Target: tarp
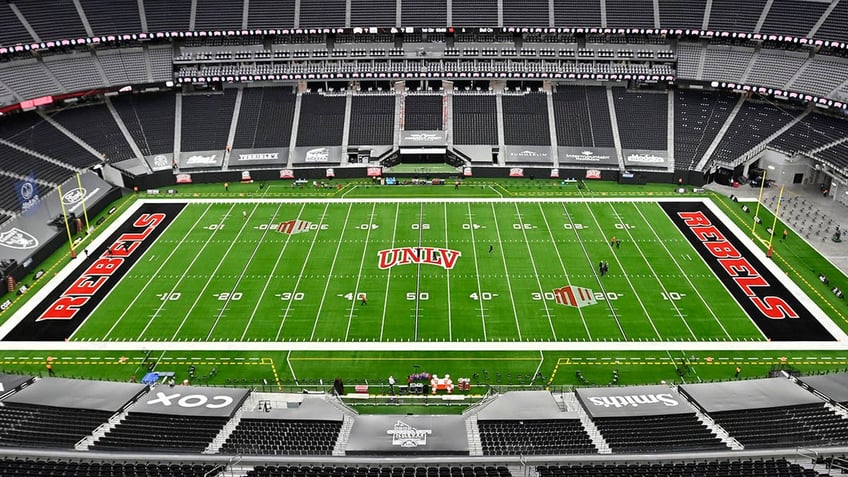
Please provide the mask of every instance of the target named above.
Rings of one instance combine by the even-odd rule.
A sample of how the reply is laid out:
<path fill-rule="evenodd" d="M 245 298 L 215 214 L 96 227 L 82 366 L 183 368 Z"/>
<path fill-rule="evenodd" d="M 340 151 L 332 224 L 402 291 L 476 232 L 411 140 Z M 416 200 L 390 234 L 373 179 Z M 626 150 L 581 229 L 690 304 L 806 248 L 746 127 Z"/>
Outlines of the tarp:
<path fill-rule="evenodd" d="M 478 414 L 478 420 L 482 421 L 491 420 L 539 420 L 562 419 L 576 419 L 580 417 L 575 413 L 568 413 L 562 412 L 549 391 L 513 391 L 500 395 L 492 402 L 486 405 Z"/>
<path fill-rule="evenodd" d="M 669 164 L 668 159 L 668 151 L 661 150 L 622 149 L 625 167 L 638 167 L 643 168 L 647 167 L 656 168 L 667 168 Z"/>
<path fill-rule="evenodd" d="M 401 133 L 399 145 L 402 147 L 443 147 L 447 145 L 446 132 L 441 130 L 429 130 L 425 131 L 407 130 L 403 130 Z"/>
<path fill-rule="evenodd" d="M 133 176 L 140 176 L 149 174 L 150 172 L 143 162 L 136 158 L 108 164 L 104 168 L 112 167 L 119 170 L 127 173 Z"/>
<path fill-rule="evenodd" d="M 337 164 L 341 162 L 342 156 L 342 150 L 341 146 L 329 146 L 307 147 L 294 147 L 292 158 L 292 164 L 312 164 L 316 163 L 325 164 Z"/>
<path fill-rule="evenodd" d="M 601 418 L 643 416 L 694 414 L 694 409 L 678 392 L 667 386 L 659 385 L 651 386 L 605 387 L 593 388 L 578 388 L 575 393 L 588 414 L 593 418 Z"/>
<path fill-rule="evenodd" d="M 762 379 L 681 385 L 680 390 L 689 396 L 702 408 L 708 412 L 736 411 L 737 410 L 775 408 L 808 404 L 823 403 L 822 399 L 791 381 L 784 378 L 768 378 Z"/>
<path fill-rule="evenodd" d="M 837 373 L 828 375 L 812 376 L 807 376 L 800 378 L 802 382 L 831 399 L 837 402 L 843 403 L 848 402 L 848 373 Z"/>
<path fill-rule="evenodd" d="M 541 163 L 549 165 L 553 163 L 552 147 L 548 146 L 505 146 L 504 153 L 504 161 L 507 163 Z"/>
<path fill-rule="evenodd" d="M 37 381 L 3 400 L 3 402 L 57 407 L 62 408 L 96 410 L 114 412 L 119 410 L 141 393 L 147 389 L 146 385 L 134 383 L 122 383 L 88 380 L 79 380 L 59 378 L 45 378 Z"/>
<path fill-rule="evenodd" d="M 346 455 L 430 454 L 451 455 L 468 455 L 468 440 L 464 417 L 451 415 L 423 415 L 419 416 L 399 415 L 358 415 L 355 419 L 346 449 Z"/>
<path fill-rule="evenodd" d="M 33 381 L 34 377 L 26 375 L 0 374 L 0 394 L 2 394 L 12 390 L 22 385 Z"/>
<path fill-rule="evenodd" d="M 592 167 L 598 165 L 618 165 L 619 162 L 615 148 L 605 147 L 586 148 L 572 147 L 558 147 L 558 159 L 560 164 L 577 164 L 588 167 Z"/>
<path fill-rule="evenodd" d="M 272 165 L 283 166 L 287 163 L 289 151 L 288 148 L 265 148 L 261 149 L 234 149 L 230 152 L 228 164 L 230 167 L 243 168 L 259 165 Z"/>
<path fill-rule="evenodd" d="M 0 259 L 13 259 L 20 263 L 24 263 L 26 259 L 33 255 L 38 248 L 59 234 L 66 235 L 65 227 L 50 227 L 49 222 L 62 215 L 62 208 L 59 201 L 58 190 L 54 190 L 41 195 L 40 200 L 26 212 L 0 225 Z M 94 173 L 86 172 L 81 175 L 82 188 L 79 188 L 76 175 L 62 183 L 63 201 L 68 213 L 75 213 L 78 217 L 83 215 L 82 200 L 89 208 L 113 188 Z"/>
<path fill-rule="evenodd" d="M 230 417 L 242 404 L 249 392 L 247 389 L 182 386 L 167 386 L 161 385 L 152 389 L 132 405 L 129 411 L 143 413 L 191 416 Z"/>
<path fill-rule="evenodd" d="M 492 147 L 488 145 L 454 145 L 453 148 L 456 152 L 462 156 L 466 157 L 473 163 L 485 163 L 491 165 L 492 163 Z"/>
<path fill-rule="evenodd" d="M 217 151 L 205 151 L 181 152 L 179 156 L 179 169 L 214 168 L 221 168 L 223 164 L 224 154 L 224 150 L 219 150 Z"/>
<path fill-rule="evenodd" d="M 306 397 L 301 403 L 290 403 L 290 407 L 282 408 L 270 408 L 265 412 L 260 399 L 257 409 L 250 411 L 246 411 L 242 413 L 242 419 L 258 419 L 291 420 L 332 421 L 343 421 L 344 415 L 338 408 L 318 397 Z"/>

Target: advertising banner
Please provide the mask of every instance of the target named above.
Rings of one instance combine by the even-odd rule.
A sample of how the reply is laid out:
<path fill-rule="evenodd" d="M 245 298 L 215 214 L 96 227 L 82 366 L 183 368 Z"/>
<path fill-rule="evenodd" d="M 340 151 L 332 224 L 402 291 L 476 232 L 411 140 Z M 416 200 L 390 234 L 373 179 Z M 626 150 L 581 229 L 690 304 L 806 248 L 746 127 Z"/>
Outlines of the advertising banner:
<path fill-rule="evenodd" d="M 166 154 L 160 154 L 145 156 L 145 160 L 153 172 L 157 172 L 174 168 L 173 159 L 173 155 L 171 152 Z"/>
<path fill-rule="evenodd" d="M 401 134 L 399 145 L 402 147 L 443 147 L 447 145 L 446 132 L 441 130 L 423 131 L 411 131 L 403 130 Z"/>
<path fill-rule="evenodd" d="M 341 146 L 320 146 L 318 147 L 295 147 L 292 159 L 293 164 L 302 164 L 323 163 L 338 164 L 341 162 L 342 154 L 342 150 Z"/>
<path fill-rule="evenodd" d="M 579 164 L 587 166 L 600 165 L 618 166 L 618 159 L 615 148 L 605 147 L 588 148 L 568 147 L 558 147 L 558 159 L 560 164 Z"/>
<path fill-rule="evenodd" d="M 280 171 L 280 179 L 294 179 L 295 175 L 294 176 L 294 171 L 289 169 L 284 169 Z"/>
<path fill-rule="evenodd" d="M 205 168 L 222 168 L 224 155 L 223 151 L 196 151 L 194 152 L 181 152 L 179 158 L 179 165 L 180 169 Z"/>
<path fill-rule="evenodd" d="M 176 183 L 179 184 L 187 184 L 192 183 L 191 175 L 189 174 L 177 174 L 176 177 Z"/>
<path fill-rule="evenodd" d="M 628 167 L 649 167 L 662 168 L 664 169 L 668 167 L 668 152 L 666 151 L 631 149 L 623 149 L 624 164 Z"/>
<path fill-rule="evenodd" d="M 509 174 L 510 177 L 522 177 L 524 176 L 522 168 L 511 168 Z"/>
<path fill-rule="evenodd" d="M 504 153 L 504 159 L 506 163 L 545 163 L 549 164 L 553 162 L 552 148 L 548 146 L 505 146 Z"/>
<path fill-rule="evenodd" d="M 258 165 L 275 165 L 280 166 L 286 164 L 288 157 L 288 148 L 266 148 L 262 149 L 234 149 L 230 152 L 228 166 L 237 168 L 257 166 Z"/>

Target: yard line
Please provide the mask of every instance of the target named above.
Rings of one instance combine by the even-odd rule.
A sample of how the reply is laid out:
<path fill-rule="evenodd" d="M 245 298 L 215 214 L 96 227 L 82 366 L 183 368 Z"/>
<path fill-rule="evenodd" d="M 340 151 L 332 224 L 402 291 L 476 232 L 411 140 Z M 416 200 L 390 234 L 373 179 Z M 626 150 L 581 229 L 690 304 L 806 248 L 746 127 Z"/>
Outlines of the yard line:
<path fill-rule="evenodd" d="M 451 291 L 450 280 L 451 272 L 449 268 L 446 272 L 447 300 L 447 314 L 448 322 L 449 340 L 453 341 L 452 340 L 452 325 L 451 302 Z M 444 209 L 445 235 L 445 248 L 448 248 L 449 241 L 448 236 L 448 215 L 447 202 L 443 203 Z"/>
<path fill-rule="evenodd" d="M 566 207 L 565 203 L 563 201 L 561 204 L 563 211 L 574 231 L 585 257 L 590 263 L 590 269 L 595 270 L 593 262 L 580 235 L 571 215 Z M 623 338 L 627 340 L 628 338 L 622 326 L 617 313 L 614 308 L 613 303 L 609 300 L 603 300 L 606 302 Z M 595 279 L 605 296 L 607 296 L 603 282 L 598 275 L 596 271 L 594 274 Z"/>
<path fill-rule="evenodd" d="M 548 230 L 550 239 L 556 252 L 555 254 L 563 271 L 566 282 L 570 284 L 571 282 L 568 272 L 564 263 L 555 238 L 553 235 L 552 230 L 543 209 L 541 201 L 538 204 L 540 212 L 543 218 L 545 225 Z M 584 328 L 588 336 L 589 340 L 591 340 L 592 336 L 582 311 L 581 307 L 576 307 L 579 314 L 584 325 Z"/>
<path fill-rule="evenodd" d="M 478 302 L 480 306 L 480 313 L 484 338 L 485 341 L 487 338 L 487 333 L 484 307 L 482 297 L 482 291 L 480 281 L 479 263 L 477 259 L 476 244 L 476 240 L 474 236 L 474 225 L 470 203 L 468 203 L 469 228 L 471 232 L 471 241 L 474 258 L 475 272 L 477 283 Z"/>
<path fill-rule="evenodd" d="M 366 234 L 365 245 L 363 249 L 362 255 L 353 294 L 353 300 L 351 300 L 351 305 L 348 320 L 345 336 L 345 340 L 347 341 L 352 320 L 358 297 L 359 297 L 359 286 L 361 279 L 364 264 L 371 231 L 376 207 L 376 203 L 373 203 Z"/>
<path fill-rule="evenodd" d="M 156 280 L 152 279 L 146 282 L 140 292 L 136 294 L 107 332 L 102 339 L 105 340 L 119 324 L 122 320 L 129 312 L 135 304 L 141 297 L 143 293 Z M 170 259 L 185 241 L 189 234 L 185 234 L 182 238 L 163 261 L 153 274 L 153 278 L 162 270 Z M 211 207 L 210 203 L 202 214 L 198 218 L 192 226 L 190 230 L 197 226 L 204 217 Z M 75 333 L 82 327 L 79 327 L 68 339 L 72 340 Z M 213 234 L 217 232 L 217 228 L 213 233 Z M 148 251 L 153 248 L 151 246 Z M 104 302 L 102 299 L 100 303 Z"/>
<path fill-rule="evenodd" d="M 255 257 L 257 252 L 268 233 L 271 227 L 265 227 L 260 238 L 257 242 L 255 247 L 248 260 L 246 261 L 241 273 L 237 279 L 213 323 L 211 328 L 207 335 L 206 340 L 209 340 L 231 301 L 233 295 L 236 291 L 241 282 L 244 277 L 245 273 Z M 272 221 L 276 218 L 282 205 L 280 201 L 272 217 Z M 271 280 L 266 280 L 266 284 Z"/>
<path fill-rule="evenodd" d="M 627 281 L 636 299 L 646 316 L 650 324 L 656 335 L 662 340 L 663 338 L 656 327 L 647 309 L 641 299 L 628 275 L 626 273 L 617 255 L 613 253 L 616 263 Z M 592 210 L 589 202 L 584 202 L 593 220 L 598 228 L 598 230 L 602 235 L 602 240 L 606 242 L 606 235 L 604 234 L 600 223 Z"/>
<path fill-rule="evenodd" d="M 310 336 L 310 340 L 314 340 L 318 322 L 320 318 L 323 307 L 332 278 L 339 251 L 341 248 L 343 242 L 342 238 L 346 232 L 349 219 L 353 204 L 351 203 L 348 208 L 344 222 L 342 226 L 342 236 L 339 238 L 333 260 L 325 285 L 322 296 L 313 326 L 312 332 Z M 322 215 L 321 221 L 323 224 L 324 218 Z"/>
<path fill-rule="evenodd" d="M 623 225 L 623 229 L 627 234 L 633 247 L 635 247 L 647 265 L 651 273 L 655 278 L 663 292 L 669 297 L 669 301 L 677 314 L 683 322 L 693 339 L 697 339 L 697 337 L 674 300 L 671 300 L 667 290 L 663 282 L 660 280 L 651 263 L 644 254 L 638 242 L 634 240 L 629 228 L 626 225 L 621 216 L 617 216 L 619 223 Z M 609 202 L 610 207 L 615 214 L 618 214 L 612 202 Z M 621 272 L 624 272 L 623 267 Z"/>
<path fill-rule="evenodd" d="M 195 256 L 174 285 L 168 293 L 169 296 L 174 293 L 177 288 L 187 275 L 189 270 L 202 254 L 208 244 L 212 242 L 212 238 L 222 229 L 223 222 L 230 211 L 237 205 L 234 203 L 227 212 L 220 220 L 217 227 L 213 230 L 209 240 L 205 241 Z M 163 300 L 160 305 L 154 313 L 136 339 L 140 340 L 169 301 Z M 191 230 L 186 235 L 187 237 Z"/>
<path fill-rule="evenodd" d="M 256 202 L 247 220 L 242 220 L 242 225 L 234 239 L 230 243 L 226 251 L 222 254 L 220 259 L 215 268 L 209 276 L 204 286 L 198 294 L 188 311 L 173 334 L 171 339 L 174 341 L 196 306 L 200 301 L 209 285 L 214 281 L 215 275 L 232 249 L 236 244 L 239 238 L 255 212 L 259 204 Z"/>
<path fill-rule="evenodd" d="M 633 204 L 635 209 L 640 215 L 657 240 L 671 258 L 697 296 L 702 301 L 709 311 L 713 318 L 719 325 L 722 330 L 729 339 L 732 339 L 732 337 L 725 328 L 713 310 L 705 299 L 686 273 L 680 264 L 669 250 L 664 242 L 648 220 L 644 215 L 639 207 Z"/>
<path fill-rule="evenodd" d="M 538 272 L 529 242 L 528 243 L 526 230 L 524 224 L 523 218 L 518 208 L 518 203 L 513 203 L 518 216 L 518 221 L 524 237 L 524 241 L 536 279 L 538 288 L 542 296 L 542 304 L 543 304 L 554 340 L 558 339 L 557 338 L 556 332 L 553 324 L 549 308 L 547 302 L 544 298 L 545 291 L 542 287 Z"/>
<path fill-rule="evenodd" d="M 520 341 L 522 338 L 514 296 L 512 291 L 511 282 L 503 248 L 501 245 L 499 249 L 504 267 L 506 277 L 506 281 L 508 288 L 518 336 Z M 491 202 L 491 207 L 493 215 L 496 232 L 498 239 L 498 243 L 503 244 L 504 242 L 501 237 L 499 229 L 499 225 L 497 219 L 497 214 L 494 206 L 495 202 Z"/>
<path fill-rule="evenodd" d="M 414 322 L 414 336 L 413 341 L 418 341 L 418 335 L 420 307 L 420 302 L 421 266 L 420 260 L 417 265 L 416 274 L 416 292 Z M 423 225 L 424 211 L 423 204 L 421 202 L 419 211 L 418 230 L 419 228 L 418 247 L 418 254 L 420 255 L 423 244 Z"/>
<path fill-rule="evenodd" d="M 265 283 L 248 320 L 245 326 L 241 339 L 243 341 L 260 305 L 265 294 L 271 282 L 270 277 Z M 290 239 L 292 235 L 288 233 L 282 247 L 282 248 L 279 254 L 277 254 L 277 258 L 271 272 L 271 276 L 275 275 L 278 266 L 281 261 Z M 299 221 L 305 207 L 306 203 L 303 203 L 300 210 L 295 219 Z M 293 300 L 293 295 L 291 299 Z"/>
<path fill-rule="evenodd" d="M 386 278 L 386 290 L 384 294 L 382 314 L 379 339 L 382 341 L 383 337 L 386 314 L 388 303 L 388 296 L 390 284 L 390 280 L 392 275 L 392 267 L 388 271 Z M 399 214 L 399 203 L 396 203 L 396 211 L 392 234 L 391 248 L 393 249 L 395 245 L 398 218 Z"/>
<path fill-rule="evenodd" d="M 300 283 L 304 275 L 307 265 L 309 262 L 309 258 L 319 235 L 330 203 L 327 202 L 323 211 L 315 234 L 305 258 L 300 272 L 297 277 L 292 294 L 292 298 L 293 298 L 298 289 Z M 289 300 L 284 311 L 281 322 L 275 337 L 275 341 L 279 339 L 281 333 L 285 322 L 288 316 L 292 303 L 296 300 Z"/>

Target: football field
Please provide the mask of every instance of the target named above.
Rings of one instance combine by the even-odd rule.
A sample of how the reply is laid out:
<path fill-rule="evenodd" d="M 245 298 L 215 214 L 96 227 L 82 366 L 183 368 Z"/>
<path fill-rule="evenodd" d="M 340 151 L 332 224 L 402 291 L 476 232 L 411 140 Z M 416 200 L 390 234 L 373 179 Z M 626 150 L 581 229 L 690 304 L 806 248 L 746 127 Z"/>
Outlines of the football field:
<path fill-rule="evenodd" d="M 91 308 L 67 337 L 72 341 L 181 342 L 685 342 L 767 341 L 764 333 L 655 200 L 400 200 L 288 201 L 188 201 L 126 271 L 102 299 L 94 299 Z M 111 256 L 106 240 L 88 260 Z"/>

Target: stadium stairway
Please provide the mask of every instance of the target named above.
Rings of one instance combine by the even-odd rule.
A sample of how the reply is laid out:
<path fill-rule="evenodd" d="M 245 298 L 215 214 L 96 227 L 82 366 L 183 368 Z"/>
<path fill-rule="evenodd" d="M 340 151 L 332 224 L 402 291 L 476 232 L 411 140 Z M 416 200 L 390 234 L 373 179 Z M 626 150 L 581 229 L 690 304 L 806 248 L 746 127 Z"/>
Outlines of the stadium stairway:
<path fill-rule="evenodd" d="M 233 415 L 233 416 L 223 427 L 202 453 L 205 454 L 218 454 L 221 448 L 236 428 L 241 420 L 244 410 L 249 408 L 251 409 L 255 407 L 255 404 L 248 399 Z"/>
<path fill-rule="evenodd" d="M 561 396 L 563 401 L 566 406 L 567 411 L 576 412 L 579 416 L 582 423 L 599 454 L 612 454 L 611 449 L 599 430 L 578 401 L 575 393 L 562 393 Z"/>
<path fill-rule="evenodd" d="M 695 170 L 703 171 L 710 160 L 719 144 L 729 129 L 742 107 L 745 101 L 745 97 L 741 95 L 736 104 L 710 145 L 705 152 L 703 157 L 699 161 L 695 167 Z"/>
<path fill-rule="evenodd" d="M 334 456 L 342 456 L 346 455 L 345 451 L 354 422 L 354 418 L 348 414 L 346 412 L 343 417 L 343 422 L 331 455 Z"/>
<path fill-rule="evenodd" d="M 113 416 L 105 423 L 94 430 L 92 434 L 78 442 L 75 446 L 75 450 L 86 451 L 90 449 L 99 439 L 107 434 L 116 426 L 125 419 L 129 411 L 130 405 L 126 405 L 124 409 L 119 413 Z"/>
<path fill-rule="evenodd" d="M 696 417 L 701 422 L 711 431 L 724 443 L 733 450 L 743 450 L 745 447 L 729 434 L 726 430 L 716 423 L 712 418 L 701 412 L 697 406 L 693 405 Z"/>
<path fill-rule="evenodd" d="M 483 452 L 478 423 L 477 415 L 473 414 L 466 419 L 465 423 L 468 441 L 469 451 L 469 455 L 474 456 L 484 456 Z"/>

